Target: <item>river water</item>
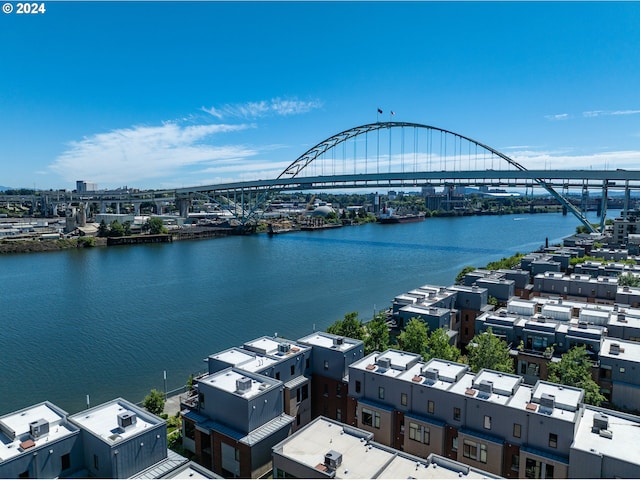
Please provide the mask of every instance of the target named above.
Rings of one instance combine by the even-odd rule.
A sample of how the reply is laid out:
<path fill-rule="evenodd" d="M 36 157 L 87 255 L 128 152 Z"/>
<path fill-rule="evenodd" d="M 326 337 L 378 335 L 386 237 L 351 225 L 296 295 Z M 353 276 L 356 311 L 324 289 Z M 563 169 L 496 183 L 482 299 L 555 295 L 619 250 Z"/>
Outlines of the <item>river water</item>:
<path fill-rule="evenodd" d="M 397 225 L 372 224 L 313 232 L 295 232 L 272 237 L 261 235 L 177 242 L 170 244 L 110 247 L 45 253 L 0 256 L 0 415 L 47 399 L 72 414 L 85 408 L 88 394 L 92 406 L 119 396 L 138 403 L 152 388 L 164 389 L 164 371 L 168 390 L 184 385 L 190 373 L 202 372 L 207 368 L 203 360 L 210 354 L 264 335 L 278 335 L 294 340 L 314 331 L 323 329 L 348 312 L 358 311 L 362 320 L 369 320 L 375 311 L 389 307 L 394 296 L 425 284 L 449 286 L 463 266 L 482 266 L 506 256 L 532 251 L 546 242 L 557 243 L 574 232 L 578 222 L 573 215 L 550 214 L 431 218 L 423 222 Z"/>

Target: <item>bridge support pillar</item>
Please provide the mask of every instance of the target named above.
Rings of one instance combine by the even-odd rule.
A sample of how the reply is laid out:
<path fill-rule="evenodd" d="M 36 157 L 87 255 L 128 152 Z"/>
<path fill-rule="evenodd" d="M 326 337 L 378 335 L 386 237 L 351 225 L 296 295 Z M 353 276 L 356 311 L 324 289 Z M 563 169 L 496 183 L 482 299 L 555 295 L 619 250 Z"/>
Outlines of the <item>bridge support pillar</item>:
<path fill-rule="evenodd" d="M 189 208 L 191 205 L 191 200 L 187 198 L 179 198 L 181 199 L 176 199 L 176 205 L 179 211 L 180 218 L 181 217 L 186 218 L 188 215 Z"/>
<path fill-rule="evenodd" d="M 138 202 L 136 202 L 132 205 L 134 205 L 134 215 L 136 216 L 140 216 L 141 206 L 142 205 Z"/>
<path fill-rule="evenodd" d="M 159 215 L 163 214 L 163 210 L 162 203 L 164 202 L 158 201 L 155 202 L 156 208 L 156 213 Z"/>
<path fill-rule="evenodd" d="M 100 213 L 105 214 L 106 214 L 106 203 L 103 201 L 101 201 L 100 204 Z"/>

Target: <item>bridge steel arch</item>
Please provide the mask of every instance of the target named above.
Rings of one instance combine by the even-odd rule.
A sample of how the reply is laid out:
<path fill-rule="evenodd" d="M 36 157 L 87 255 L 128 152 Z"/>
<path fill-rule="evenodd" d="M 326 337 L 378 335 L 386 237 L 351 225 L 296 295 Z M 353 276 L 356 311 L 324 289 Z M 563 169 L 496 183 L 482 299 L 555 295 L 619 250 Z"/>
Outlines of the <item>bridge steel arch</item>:
<path fill-rule="evenodd" d="M 348 129 L 332 136 L 319 143 L 302 154 L 278 175 L 277 179 L 297 177 L 302 171 L 321 156 L 338 145 L 350 139 L 367 133 L 384 129 L 410 127 L 416 129 L 423 129 L 438 132 L 464 140 L 481 148 L 502 159 L 517 169 L 524 172 L 528 171 L 525 167 L 503 153 L 470 137 L 448 130 L 425 124 L 406 122 L 377 122 Z M 597 231 L 578 208 L 542 178 L 533 178 L 535 182 L 553 196 L 563 207 L 572 212 L 583 225 L 591 232 Z M 601 228 L 604 229 L 604 221 L 601 221 Z"/>

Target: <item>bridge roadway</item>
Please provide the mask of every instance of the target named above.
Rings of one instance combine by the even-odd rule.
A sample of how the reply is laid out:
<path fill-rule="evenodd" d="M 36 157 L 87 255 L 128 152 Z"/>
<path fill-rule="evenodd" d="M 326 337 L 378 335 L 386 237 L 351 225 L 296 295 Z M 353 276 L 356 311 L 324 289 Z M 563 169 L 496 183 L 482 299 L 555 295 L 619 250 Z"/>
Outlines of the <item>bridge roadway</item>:
<path fill-rule="evenodd" d="M 435 186 L 479 186 L 524 188 L 539 185 L 541 181 L 556 189 L 606 188 L 612 190 L 640 189 L 640 170 L 619 170 L 486 170 L 423 172 L 411 172 L 316 176 L 272 179 L 226 183 L 179 188 L 174 191 L 177 198 L 199 193 L 258 191 L 273 189 L 291 191 L 326 189 L 383 188 Z"/>

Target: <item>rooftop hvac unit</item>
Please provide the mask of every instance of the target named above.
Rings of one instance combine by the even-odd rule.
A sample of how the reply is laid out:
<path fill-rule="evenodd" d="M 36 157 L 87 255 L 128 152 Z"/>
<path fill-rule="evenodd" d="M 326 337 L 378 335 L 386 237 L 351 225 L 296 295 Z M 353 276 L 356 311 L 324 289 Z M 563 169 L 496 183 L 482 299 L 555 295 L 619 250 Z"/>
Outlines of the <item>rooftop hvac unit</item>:
<path fill-rule="evenodd" d="M 610 346 L 609 353 L 612 354 L 618 355 L 620 352 L 620 344 L 618 343 L 611 343 Z"/>
<path fill-rule="evenodd" d="M 380 367 L 388 369 L 391 368 L 391 362 L 390 358 L 386 357 L 379 357 L 377 361 L 377 365 Z"/>
<path fill-rule="evenodd" d="M 598 412 L 594 414 L 593 421 L 593 430 L 597 432 L 608 429 L 608 416 Z"/>
<path fill-rule="evenodd" d="M 342 337 L 338 337 L 333 339 L 333 344 L 336 345 L 342 345 L 344 342 L 344 338 Z"/>
<path fill-rule="evenodd" d="M 493 382 L 491 381 L 486 380 L 482 380 L 478 386 L 477 387 L 478 390 L 485 393 L 492 394 L 493 392 Z"/>
<path fill-rule="evenodd" d="M 613 433 L 609 430 L 605 429 L 601 429 L 599 432 L 599 435 L 604 438 L 611 439 L 612 439 Z"/>
<path fill-rule="evenodd" d="M 555 396 L 550 394 L 544 393 L 542 393 L 540 401 L 540 405 L 543 407 L 552 409 L 555 408 Z"/>
<path fill-rule="evenodd" d="M 125 412 L 118 413 L 117 417 L 118 425 L 121 429 L 125 430 L 130 427 L 136 424 L 137 419 L 136 414 L 130 411 L 123 411 Z"/>
<path fill-rule="evenodd" d="M 333 469 L 337 469 L 341 465 L 342 461 L 342 454 L 334 450 L 331 450 L 325 454 L 325 465 Z"/>
<path fill-rule="evenodd" d="M 439 373 L 438 369 L 428 368 L 422 372 L 424 376 L 428 379 L 436 381 L 438 380 L 438 373 Z"/>
<path fill-rule="evenodd" d="M 290 349 L 290 344 L 286 343 L 280 343 L 278 346 L 278 352 L 281 353 L 288 353 Z"/>
<path fill-rule="evenodd" d="M 49 433 L 49 424 L 47 420 L 43 419 L 40 419 L 29 423 L 30 433 L 33 440 L 35 440 Z"/>
<path fill-rule="evenodd" d="M 236 392 L 239 393 L 244 393 L 250 390 L 251 388 L 252 382 L 251 378 L 243 377 L 236 380 Z"/>

